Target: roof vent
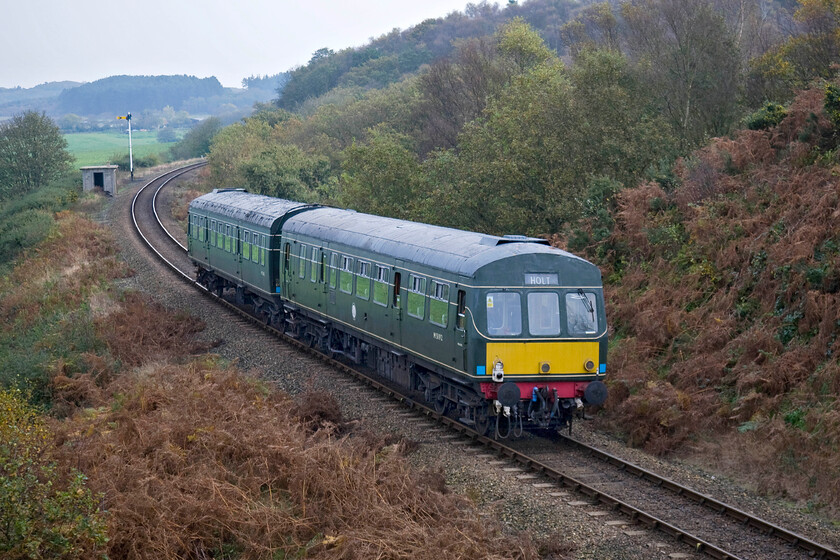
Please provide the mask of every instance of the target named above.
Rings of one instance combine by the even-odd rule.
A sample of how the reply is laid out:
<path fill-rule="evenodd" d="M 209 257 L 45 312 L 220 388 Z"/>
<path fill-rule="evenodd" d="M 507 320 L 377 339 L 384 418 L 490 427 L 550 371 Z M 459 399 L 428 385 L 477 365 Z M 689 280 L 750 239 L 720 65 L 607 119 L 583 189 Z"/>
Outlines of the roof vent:
<path fill-rule="evenodd" d="M 245 193 L 249 192 L 246 189 L 242 188 L 215 188 L 217 189 L 213 189 L 212 193 L 215 194 L 231 192 L 241 192 Z"/>
<path fill-rule="evenodd" d="M 541 238 L 537 238 L 529 237 L 522 235 L 505 235 L 497 240 L 497 245 L 501 245 L 511 243 L 531 243 L 545 245 L 550 245 L 549 241 L 545 239 Z"/>

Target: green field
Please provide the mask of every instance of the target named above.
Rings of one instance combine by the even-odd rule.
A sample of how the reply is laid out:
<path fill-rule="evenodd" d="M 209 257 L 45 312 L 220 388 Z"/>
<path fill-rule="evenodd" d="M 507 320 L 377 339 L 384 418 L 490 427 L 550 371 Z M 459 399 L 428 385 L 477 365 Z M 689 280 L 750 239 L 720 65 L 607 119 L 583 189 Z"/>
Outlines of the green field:
<path fill-rule="evenodd" d="M 78 167 L 107 164 L 116 157 L 121 157 L 128 154 L 128 136 L 126 132 L 113 132 L 79 133 L 64 134 L 64 138 L 68 141 L 68 151 L 76 158 L 74 166 Z M 132 131 L 132 137 L 133 153 L 135 158 L 146 156 L 152 154 L 164 154 L 172 144 L 163 144 L 157 141 L 157 133 L 153 131 Z"/>

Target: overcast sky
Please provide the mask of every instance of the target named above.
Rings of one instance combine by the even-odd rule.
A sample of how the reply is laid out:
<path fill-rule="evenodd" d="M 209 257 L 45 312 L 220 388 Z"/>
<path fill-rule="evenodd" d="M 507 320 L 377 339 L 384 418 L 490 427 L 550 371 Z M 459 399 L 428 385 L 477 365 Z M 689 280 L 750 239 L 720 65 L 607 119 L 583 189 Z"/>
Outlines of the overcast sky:
<path fill-rule="evenodd" d="M 272 75 L 306 63 L 317 49 L 327 47 L 336 50 L 351 46 L 358 46 L 395 28 L 405 29 L 428 18 L 442 17 L 454 11 L 463 11 L 468 0 L 429 0 L 407 1 L 366 0 L 308 0 L 299 2 L 262 0 L 3 0 L 0 12 L 0 87 L 30 87 L 49 81 L 92 81 L 113 75 L 158 75 L 185 74 L 200 77 L 216 76 L 225 87 L 241 87 L 241 79 L 253 75 Z"/>

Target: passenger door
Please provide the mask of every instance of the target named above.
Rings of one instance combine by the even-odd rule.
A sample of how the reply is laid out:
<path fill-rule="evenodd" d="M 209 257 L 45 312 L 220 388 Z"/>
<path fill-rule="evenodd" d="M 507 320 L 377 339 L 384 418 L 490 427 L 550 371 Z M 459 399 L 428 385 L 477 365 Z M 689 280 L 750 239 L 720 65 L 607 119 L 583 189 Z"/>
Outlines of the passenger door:
<path fill-rule="evenodd" d="M 283 298 L 288 299 L 290 298 L 291 268 L 291 243 L 287 240 L 284 244 L 282 263 L 282 294 Z"/>
<path fill-rule="evenodd" d="M 402 345 L 402 338 L 404 298 L 403 287 L 406 277 L 403 267 L 403 261 L 397 260 L 396 265 L 391 269 L 392 285 L 392 289 L 390 292 L 389 304 L 387 313 L 389 316 L 391 337 L 393 342 L 398 345 Z"/>
<path fill-rule="evenodd" d="M 466 306 L 466 293 L 462 286 L 455 284 L 456 294 L 456 316 L 454 332 L 455 340 L 455 344 L 453 356 L 455 360 L 454 366 L 462 371 L 466 371 L 467 357 L 467 340 L 466 331 L 468 327 L 467 323 Z"/>

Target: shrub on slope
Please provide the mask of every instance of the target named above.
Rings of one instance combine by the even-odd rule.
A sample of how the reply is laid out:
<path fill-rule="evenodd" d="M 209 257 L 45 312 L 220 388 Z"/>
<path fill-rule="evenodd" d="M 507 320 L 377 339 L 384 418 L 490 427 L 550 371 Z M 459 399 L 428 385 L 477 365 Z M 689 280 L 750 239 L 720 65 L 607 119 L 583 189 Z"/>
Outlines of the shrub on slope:
<path fill-rule="evenodd" d="M 755 477 L 766 490 L 780 490 L 800 499 L 840 506 L 840 460 L 835 451 L 840 443 L 840 411 L 835 400 L 840 388 L 840 254 L 837 125 L 826 113 L 826 92 L 832 94 L 832 87 L 818 87 L 800 94 L 780 124 L 766 131 L 741 131 L 732 138 L 720 138 L 677 165 L 678 186 L 668 192 L 654 183 L 623 191 L 605 274 L 611 282 L 608 293 L 611 320 L 618 330 L 611 353 L 611 395 L 607 405 L 609 423 L 624 430 L 630 442 L 656 452 L 705 448 L 705 442 L 724 442 L 721 460 L 737 462 L 739 471 L 762 475 Z"/>
<path fill-rule="evenodd" d="M 108 554 L 112 558 L 213 557 L 260 558 L 504 558 L 537 558 L 534 546 L 527 540 L 501 534 L 497 526 L 479 517 L 463 498 L 440 492 L 413 473 L 402 456 L 402 444 L 386 446 L 374 438 L 342 434 L 335 422 L 315 418 L 307 408 L 294 406 L 288 397 L 232 369 L 219 368 L 206 359 L 186 366 L 145 367 L 117 379 L 106 390 L 115 397 L 105 406 L 77 416 L 61 425 L 59 438 L 65 459 L 88 474 L 90 488 L 103 493 L 112 528 Z"/>

